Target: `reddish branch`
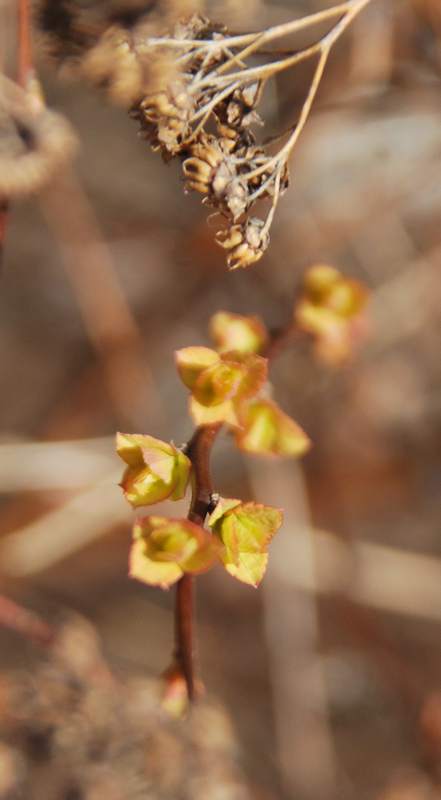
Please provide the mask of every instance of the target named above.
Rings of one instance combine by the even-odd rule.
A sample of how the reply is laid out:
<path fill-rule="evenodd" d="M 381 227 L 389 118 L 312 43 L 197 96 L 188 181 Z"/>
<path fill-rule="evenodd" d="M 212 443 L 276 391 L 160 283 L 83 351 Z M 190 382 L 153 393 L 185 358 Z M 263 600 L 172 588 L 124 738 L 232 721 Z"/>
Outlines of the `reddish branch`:
<path fill-rule="evenodd" d="M 210 508 L 213 489 L 210 465 L 211 451 L 222 424 L 218 423 L 208 426 L 198 427 L 186 448 L 186 453 L 192 464 L 193 469 L 192 473 L 193 477 L 192 498 L 188 518 L 193 523 L 203 526 Z M 176 592 L 175 615 L 175 659 L 186 681 L 188 696 L 191 702 L 195 696 L 193 625 L 194 612 L 193 607 L 193 597 L 194 591 L 193 576 L 185 574 L 178 583 Z"/>
<path fill-rule="evenodd" d="M 23 88 L 27 87 L 33 72 L 31 44 L 31 16 L 29 0 L 18 0 L 18 59 L 17 78 L 18 82 Z"/>
<path fill-rule="evenodd" d="M 8 211 L 8 202 L 0 200 L 0 267 L 1 265 L 2 259 L 5 240 L 7 223 Z"/>
<path fill-rule="evenodd" d="M 17 80 L 20 86 L 25 89 L 28 85 L 33 72 L 32 56 L 31 49 L 31 16 L 29 4 L 29 0 L 18 0 L 17 5 L 17 26 L 18 30 L 17 59 Z M 8 199 L 0 197 L 0 266 L 1 264 L 5 242 L 9 208 Z"/>
<path fill-rule="evenodd" d="M 192 463 L 193 486 L 192 497 L 188 519 L 198 525 L 203 526 L 212 501 L 213 488 L 210 465 L 211 450 L 222 427 L 222 423 L 198 427 L 184 450 Z M 189 698 L 192 702 L 195 694 L 193 621 L 194 617 L 194 578 L 186 573 L 178 582 L 175 603 L 175 658 L 177 665 L 185 679 Z M 263 355 L 272 360 L 292 339 L 299 332 L 291 320 L 286 327 L 274 332 Z"/>
<path fill-rule="evenodd" d="M 0 595 L 0 625 L 12 630 L 39 645 L 46 646 L 51 644 L 55 637 L 55 633 L 52 627 L 38 616 L 37 614 L 19 605 L 5 596 Z"/>

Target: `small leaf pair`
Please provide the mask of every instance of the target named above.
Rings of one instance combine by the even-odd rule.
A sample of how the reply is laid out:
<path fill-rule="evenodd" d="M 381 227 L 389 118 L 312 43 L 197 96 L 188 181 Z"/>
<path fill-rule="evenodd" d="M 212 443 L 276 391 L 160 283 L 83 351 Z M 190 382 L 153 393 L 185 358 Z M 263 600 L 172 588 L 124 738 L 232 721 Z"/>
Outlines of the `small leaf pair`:
<path fill-rule="evenodd" d="M 363 333 L 364 323 L 363 314 L 367 301 L 367 291 L 363 285 L 356 281 L 345 278 L 337 269 L 327 265 L 317 265 L 308 270 L 305 276 L 302 295 L 295 309 L 295 322 L 300 329 L 314 336 L 317 356 L 325 362 L 331 364 L 340 364 L 352 354 L 354 344 Z"/>
<path fill-rule="evenodd" d="M 213 316 L 210 323 L 210 332 L 219 352 L 205 347 L 190 347 L 176 352 L 177 367 L 182 380 L 192 393 L 190 400 L 190 412 L 197 426 L 221 422 L 230 425 L 235 431 L 236 444 L 242 450 L 253 454 L 298 457 L 304 454 L 310 447 L 310 440 L 301 428 L 272 401 L 260 396 L 267 379 L 267 360 L 260 355 L 265 349 L 269 340 L 268 333 L 263 323 L 256 317 L 248 317 L 221 311 Z"/>
<path fill-rule="evenodd" d="M 282 515 L 280 510 L 253 503 L 244 503 L 236 499 L 221 499 L 207 521 L 214 535 L 210 535 L 204 528 L 187 520 L 150 516 L 137 520 L 133 532 L 133 542 L 130 555 L 130 576 L 146 584 L 168 588 L 187 573 L 196 574 L 207 571 L 220 559 L 229 574 L 245 583 L 257 586 L 263 578 L 268 560 L 267 548 L 271 539 L 282 523 Z"/>

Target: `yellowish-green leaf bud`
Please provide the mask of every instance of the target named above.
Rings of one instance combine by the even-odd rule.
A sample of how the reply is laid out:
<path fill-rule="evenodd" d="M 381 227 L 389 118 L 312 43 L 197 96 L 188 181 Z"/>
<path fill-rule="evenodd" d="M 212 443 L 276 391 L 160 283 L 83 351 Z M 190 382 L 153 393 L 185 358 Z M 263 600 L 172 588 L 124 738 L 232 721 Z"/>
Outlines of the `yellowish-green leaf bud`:
<path fill-rule="evenodd" d="M 321 359 L 332 364 L 339 364 L 351 355 L 354 344 L 363 333 L 365 325 L 363 314 L 367 301 L 368 293 L 365 287 L 359 282 L 345 278 L 337 269 L 328 265 L 316 265 L 307 272 L 304 279 L 303 293 L 295 309 L 295 320 L 298 327 L 314 337 L 318 354 Z"/>
<path fill-rule="evenodd" d="M 243 316 L 223 311 L 219 311 L 211 318 L 210 325 L 210 332 L 213 339 L 219 352 L 224 353 L 230 351 L 236 351 L 245 354 L 257 354 L 263 351 L 268 341 L 268 335 L 265 327 L 258 317 L 252 316 Z"/>
<path fill-rule="evenodd" d="M 117 433 L 117 453 L 127 465 L 121 484 L 126 498 L 131 505 L 135 507 L 154 504 L 167 499 L 178 500 L 184 497 L 190 475 L 191 463 L 187 456 L 173 445 L 146 435 Z"/>
<path fill-rule="evenodd" d="M 219 355 L 213 350 L 206 347 L 195 346 L 181 349 L 175 352 L 175 357 L 177 369 L 183 383 L 192 391 L 197 379 L 204 370 L 219 361 Z"/>

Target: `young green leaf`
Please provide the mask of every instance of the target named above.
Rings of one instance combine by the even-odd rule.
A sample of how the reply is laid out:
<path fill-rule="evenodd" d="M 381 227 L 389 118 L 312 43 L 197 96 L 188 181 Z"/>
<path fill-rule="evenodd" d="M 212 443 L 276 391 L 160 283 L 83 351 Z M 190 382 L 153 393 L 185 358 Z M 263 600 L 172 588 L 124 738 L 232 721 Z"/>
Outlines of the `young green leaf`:
<path fill-rule="evenodd" d="M 309 438 L 299 425 L 287 415 L 272 401 L 261 399 L 251 401 L 243 407 L 241 417 L 242 427 L 236 431 L 236 443 L 241 450 L 254 454 L 298 457 L 307 452 L 311 444 Z"/>
<path fill-rule="evenodd" d="M 130 576 L 149 585 L 156 585 L 167 588 L 181 578 L 185 572 L 194 574 L 207 571 L 218 557 L 221 550 L 219 542 L 201 527 L 187 520 L 148 516 L 137 520 L 133 530 L 133 542 L 130 555 L 129 570 Z"/>
<path fill-rule="evenodd" d="M 191 462 L 184 454 L 173 445 L 147 435 L 118 433 L 116 448 L 118 454 L 127 466 L 121 482 L 121 486 L 128 501 L 134 507 L 153 504 L 167 499 L 178 500 L 184 496 L 189 479 L 191 467 Z"/>
<path fill-rule="evenodd" d="M 208 520 L 209 525 L 222 542 L 224 546 L 224 551 L 221 557 L 226 569 L 232 576 L 245 583 L 257 586 L 261 581 L 264 575 L 268 560 L 267 548 L 270 541 L 282 523 L 282 514 L 280 510 L 271 507 L 253 503 L 243 503 L 239 500 L 221 498 Z"/>
<path fill-rule="evenodd" d="M 211 318 L 210 325 L 210 333 L 215 343 L 217 350 L 222 353 L 234 351 L 245 354 L 257 354 L 263 351 L 268 340 L 268 335 L 265 327 L 258 317 L 252 316 L 243 316 L 223 311 L 219 311 Z"/>

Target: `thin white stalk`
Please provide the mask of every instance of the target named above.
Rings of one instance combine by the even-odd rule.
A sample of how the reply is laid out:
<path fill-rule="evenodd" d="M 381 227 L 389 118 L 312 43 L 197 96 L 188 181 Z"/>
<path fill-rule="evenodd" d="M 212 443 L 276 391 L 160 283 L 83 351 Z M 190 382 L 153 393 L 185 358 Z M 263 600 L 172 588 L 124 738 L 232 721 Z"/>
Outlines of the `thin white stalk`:
<path fill-rule="evenodd" d="M 151 47 L 161 47 L 168 46 L 173 49 L 196 50 L 221 48 L 227 46 L 229 49 L 249 44 L 254 48 L 257 42 L 257 48 L 274 40 L 319 24 L 335 17 L 345 14 L 351 6 L 351 0 L 296 20 L 274 26 L 262 32 L 233 36 L 222 39 L 200 40 L 177 40 L 172 38 L 152 37 L 146 39 L 142 46 L 146 51 Z M 239 53 L 238 57 L 242 58 L 244 53 Z"/>

